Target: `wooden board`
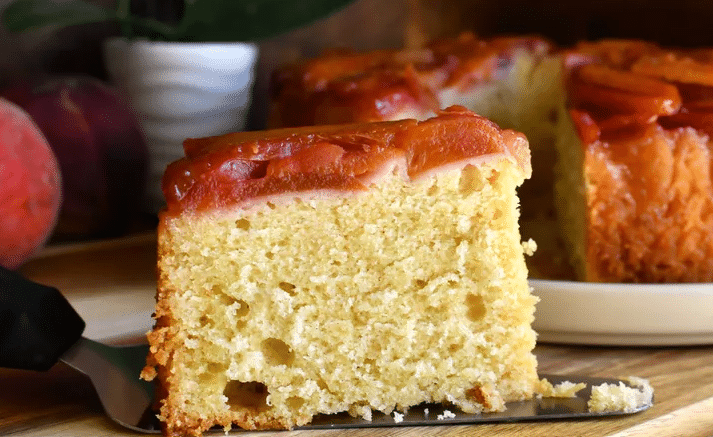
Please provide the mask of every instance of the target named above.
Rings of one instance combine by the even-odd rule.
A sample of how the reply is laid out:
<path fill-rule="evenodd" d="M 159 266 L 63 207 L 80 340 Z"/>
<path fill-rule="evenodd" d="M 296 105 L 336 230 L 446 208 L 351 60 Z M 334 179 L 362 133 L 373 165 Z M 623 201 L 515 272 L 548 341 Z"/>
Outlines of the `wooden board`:
<path fill-rule="evenodd" d="M 425 436 L 618 436 L 676 436 L 713 437 L 713 346 L 652 348 L 611 348 L 539 344 L 535 350 L 542 373 L 612 377 L 638 376 L 649 379 L 655 390 L 655 405 L 643 413 L 615 418 L 502 424 L 310 431 L 243 433 L 239 435 L 268 437 Z M 22 272 L 33 280 L 57 286 L 81 311 L 94 338 L 107 338 L 111 341 L 132 341 L 131 337 L 111 336 L 111 329 L 132 329 L 120 324 L 128 318 L 137 332 L 141 332 L 146 324 L 146 313 L 154 295 L 155 242 L 153 234 L 147 234 L 125 240 L 51 249 L 22 268 Z M 25 436 L 131 436 L 140 435 L 121 428 L 105 417 L 90 383 L 85 377 L 60 363 L 47 373 L 1 369 L 0 374 L 0 435 Z"/>

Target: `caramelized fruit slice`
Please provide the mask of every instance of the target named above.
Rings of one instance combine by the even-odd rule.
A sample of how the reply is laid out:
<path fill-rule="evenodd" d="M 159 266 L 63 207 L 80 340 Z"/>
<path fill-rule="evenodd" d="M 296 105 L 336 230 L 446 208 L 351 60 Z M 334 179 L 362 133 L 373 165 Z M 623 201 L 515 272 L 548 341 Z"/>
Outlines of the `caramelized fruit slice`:
<path fill-rule="evenodd" d="M 608 113 L 629 113 L 650 114 L 650 116 L 673 114 L 681 108 L 681 99 L 677 87 L 659 80 L 646 77 L 629 72 L 615 70 L 607 66 L 594 64 L 583 66 L 574 73 L 570 83 L 571 91 L 571 103 L 577 108 L 606 108 Z"/>
<path fill-rule="evenodd" d="M 439 166 L 475 157 L 500 154 L 505 152 L 513 157 L 523 169 L 530 167 L 529 158 L 529 149 L 525 147 L 518 147 L 514 138 L 509 141 L 505 141 L 505 133 L 493 122 L 483 117 L 478 116 L 458 106 L 454 106 L 439 112 L 439 117 L 421 122 L 413 128 L 405 131 L 401 134 L 400 141 L 407 146 L 408 173 L 412 178 Z M 472 134 L 478 132 L 477 136 Z"/>
<path fill-rule="evenodd" d="M 688 102 L 685 103 L 680 112 L 713 112 L 713 100 L 700 100 Z"/>
<path fill-rule="evenodd" d="M 317 62 L 311 62 L 307 64 L 302 78 L 304 85 L 310 89 L 318 91 L 324 89 L 329 83 L 338 78 L 342 77 L 349 76 L 355 72 L 363 71 L 391 61 L 394 55 L 394 51 L 384 50 L 367 53 L 337 52 L 330 53 L 330 56 L 325 56 Z"/>
<path fill-rule="evenodd" d="M 579 136 L 583 144 L 590 144 L 598 140 L 601 134 L 601 130 L 592 117 L 586 112 L 574 109 L 570 109 L 570 118 L 572 119 Z"/>
<path fill-rule="evenodd" d="M 665 80 L 686 83 L 690 83 L 713 86 L 713 63 L 711 63 L 713 56 L 713 52 L 700 50 L 696 52 L 682 53 L 667 52 L 661 55 L 647 55 L 643 56 L 634 63 L 631 68 L 632 72 L 650 77 L 665 79 Z"/>
<path fill-rule="evenodd" d="M 598 127 L 604 132 L 609 132 L 616 131 L 633 126 L 641 126 L 653 123 L 657 120 L 656 116 L 652 117 L 647 114 L 635 113 L 633 114 L 616 114 L 601 120 L 598 120 Z"/>
<path fill-rule="evenodd" d="M 661 117 L 660 122 L 661 126 L 667 129 L 672 129 L 680 127 L 685 127 L 689 126 L 704 132 L 713 138 L 713 112 L 698 112 L 700 111 L 691 112 L 685 111 L 666 117 Z"/>
<path fill-rule="evenodd" d="M 580 57 L 585 56 L 594 59 L 598 59 L 608 65 L 614 66 L 618 68 L 628 69 L 631 64 L 644 55 L 648 53 L 655 53 L 661 51 L 653 44 L 638 40 L 612 39 L 606 39 L 596 42 L 580 42 L 576 48 L 576 52 Z"/>

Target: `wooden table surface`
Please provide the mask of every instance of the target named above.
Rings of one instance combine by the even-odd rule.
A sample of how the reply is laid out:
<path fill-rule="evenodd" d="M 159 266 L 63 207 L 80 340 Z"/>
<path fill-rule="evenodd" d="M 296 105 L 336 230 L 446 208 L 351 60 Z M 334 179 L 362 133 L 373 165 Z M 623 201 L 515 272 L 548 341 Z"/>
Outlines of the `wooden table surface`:
<path fill-rule="evenodd" d="M 535 350 L 541 373 L 611 377 L 637 376 L 648 379 L 655 389 L 655 404 L 643 413 L 612 418 L 500 424 L 278 432 L 239 433 L 250 436 L 270 437 L 425 436 L 674 436 L 713 437 L 713 346 L 640 348 L 624 347 L 595 347 L 539 344 Z M 55 286 L 63 292 L 87 322 L 85 335 L 111 342 L 131 341 L 148 327 L 154 290 L 155 243 L 152 233 L 123 240 L 48 249 L 43 255 L 24 266 L 21 272 L 31 279 Z M 0 436 L 133 436 L 140 435 L 121 428 L 106 418 L 88 379 L 65 365 L 59 364 L 46 373 L 0 369 Z"/>

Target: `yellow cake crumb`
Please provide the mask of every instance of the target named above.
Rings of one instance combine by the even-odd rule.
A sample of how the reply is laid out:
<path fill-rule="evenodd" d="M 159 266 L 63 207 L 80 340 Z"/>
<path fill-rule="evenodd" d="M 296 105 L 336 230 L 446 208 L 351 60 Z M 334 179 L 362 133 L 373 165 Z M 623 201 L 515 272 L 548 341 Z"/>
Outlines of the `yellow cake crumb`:
<path fill-rule="evenodd" d="M 598 413 L 607 412 L 619 412 L 630 413 L 635 411 L 642 407 L 651 405 L 653 401 L 653 389 L 648 380 L 637 377 L 629 377 L 625 379 L 634 387 L 628 386 L 622 382 L 618 384 L 603 384 L 592 387 L 592 393 L 588 405 L 589 411 Z"/>
<path fill-rule="evenodd" d="M 452 418 L 455 418 L 456 416 L 452 411 L 448 410 L 444 410 L 443 414 L 437 416 L 437 420 L 444 420 Z"/>
<path fill-rule="evenodd" d="M 549 397 L 560 398 L 575 397 L 577 393 L 586 387 L 586 383 L 574 383 L 570 381 L 564 381 L 556 385 L 549 382 L 546 378 L 542 378 L 535 389 L 536 393 L 538 397 Z"/>
<path fill-rule="evenodd" d="M 537 249 L 537 243 L 531 238 L 526 241 L 522 242 L 523 252 L 524 250 L 525 255 L 529 256 L 533 256 L 535 253 Z"/>

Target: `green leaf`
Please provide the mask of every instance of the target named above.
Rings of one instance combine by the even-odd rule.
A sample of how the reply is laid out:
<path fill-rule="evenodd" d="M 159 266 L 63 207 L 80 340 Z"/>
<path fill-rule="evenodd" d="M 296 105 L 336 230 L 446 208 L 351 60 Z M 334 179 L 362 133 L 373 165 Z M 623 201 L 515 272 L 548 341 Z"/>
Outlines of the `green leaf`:
<path fill-rule="evenodd" d="M 116 18 L 111 10 L 79 0 L 73 0 L 60 2 L 49 0 L 17 0 L 6 7 L 2 15 L 2 21 L 9 31 L 18 32 L 49 26 L 57 26 L 61 27 L 112 20 Z"/>
<path fill-rule="evenodd" d="M 354 0 L 187 0 L 183 20 L 171 34 L 164 35 L 164 38 L 177 41 L 212 42 L 249 41 L 271 37 L 307 24 L 335 12 Z"/>
<path fill-rule="evenodd" d="M 9 4 L 2 14 L 2 21 L 10 31 L 19 32 L 49 26 L 62 27 L 113 20 L 120 23 L 125 36 L 175 41 L 210 42 L 251 41 L 275 36 L 324 17 L 351 3 L 354 0 L 185 0 L 184 16 L 179 24 L 174 26 L 148 17 L 131 16 L 129 12 L 129 0 L 119 0 L 116 12 L 81 0 L 56 1 L 50 0 L 15 0 Z"/>

